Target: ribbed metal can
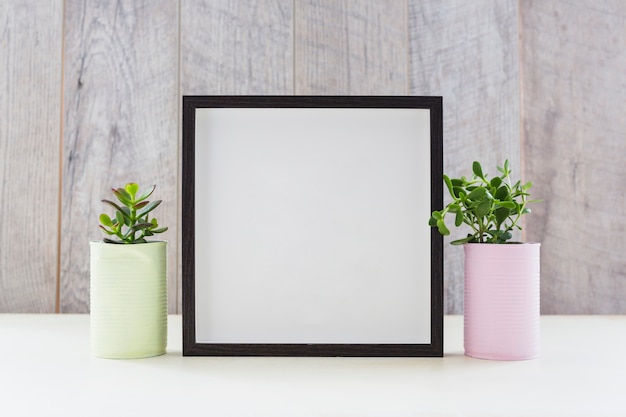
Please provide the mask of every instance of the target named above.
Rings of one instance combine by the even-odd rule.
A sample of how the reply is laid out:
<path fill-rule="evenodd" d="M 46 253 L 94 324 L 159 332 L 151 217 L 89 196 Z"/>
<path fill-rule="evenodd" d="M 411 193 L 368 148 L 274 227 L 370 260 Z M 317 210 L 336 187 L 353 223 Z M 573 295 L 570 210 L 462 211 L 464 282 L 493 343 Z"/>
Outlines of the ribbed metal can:
<path fill-rule="evenodd" d="M 507 244 L 464 244 L 465 264 L 464 301 L 464 346 L 466 355 L 477 358 L 499 360 L 524 360 L 538 357 L 540 350 L 540 243 L 511 243 Z"/>
<path fill-rule="evenodd" d="M 167 242 L 158 241 L 139 244 L 114 244 L 99 242 L 90 242 L 90 309 L 91 351 L 94 356 L 106 358 L 138 358 L 156 356 L 165 353 L 167 342 Z"/>

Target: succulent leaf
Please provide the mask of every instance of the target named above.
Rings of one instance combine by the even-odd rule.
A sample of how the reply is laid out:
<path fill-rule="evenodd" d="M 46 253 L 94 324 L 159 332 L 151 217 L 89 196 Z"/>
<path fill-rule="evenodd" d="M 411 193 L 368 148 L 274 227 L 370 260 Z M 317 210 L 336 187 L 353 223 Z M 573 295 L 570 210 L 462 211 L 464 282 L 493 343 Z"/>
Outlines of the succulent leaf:
<path fill-rule="evenodd" d="M 437 225 L 439 233 L 445 236 L 449 235 L 450 233 L 449 229 L 447 228 L 443 219 L 439 219 L 441 220 L 437 220 Z"/>
<path fill-rule="evenodd" d="M 148 198 L 154 191 L 156 187 L 156 185 L 154 185 L 140 196 L 136 201 L 136 202 L 140 202 Z"/>
<path fill-rule="evenodd" d="M 463 212 L 460 210 L 456 212 L 455 217 L 455 226 L 458 227 L 463 223 Z"/>
<path fill-rule="evenodd" d="M 131 229 L 136 231 L 149 228 L 153 226 L 152 223 L 138 223 L 131 226 Z"/>
<path fill-rule="evenodd" d="M 142 217 L 144 216 L 153 210 L 158 206 L 161 204 L 162 200 L 157 200 L 151 202 L 138 213 L 138 217 Z"/>
<path fill-rule="evenodd" d="M 121 195 L 121 197 L 124 201 L 126 203 L 124 204 L 132 202 L 132 196 L 123 188 L 118 188 L 113 190 L 114 193 L 119 199 Z"/>
<path fill-rule="evenodd" d="M 150 202 L 145 200 L 138 203 L 136 203 L 133 207 L 134 210 L 138 210 L 146 206 L 146 205 Z"/>
<path fill-rule="evenodd" d="M 105 226 L 109 226 L 109 227 L 113 226 L 113 223 L 110 217 L 106 214 L 101 214 L 99 218 L 101 224 Z"/>
<path fill-rule="evenodd" d="M 472 168 L 474 175 L 480 178 L 484 178 L 484 177 L 481 165 L 478 161 L 474 161 L 472 165 Z"/>
<path fill-rule="evenodd" d="M 126 184 L 125 188 L 126 192 L 130 195 L 132 201 L 134 199 L 137 192 L 138 192 L 139 188 L 138 184 L 136 183 L 131 182 L 131 183 Z"/>

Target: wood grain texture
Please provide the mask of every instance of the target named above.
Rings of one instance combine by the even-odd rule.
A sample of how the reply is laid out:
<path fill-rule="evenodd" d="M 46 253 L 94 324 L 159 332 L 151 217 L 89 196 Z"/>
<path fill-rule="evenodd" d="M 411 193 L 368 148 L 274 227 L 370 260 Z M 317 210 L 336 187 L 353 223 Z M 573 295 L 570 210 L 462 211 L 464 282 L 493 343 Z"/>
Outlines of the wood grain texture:
<path fill-rule="evenodd" d="M 626 200 L 626 143 L 624 137 L 626 123 L 626 3 L 618 1 L 600 1 L 586 0 L 581 2 L 561 1 L 522 1 L 523 69 L 523 147 L 526 176 L 535 184 L 535 194 L 546 201 L 537 206 L 527 222 L 528 239 L 542 242 L 542 278 L 541 311 L 550 314 L 626 314 L 626 223 L 622 217 Z"/>
<path fill-rule="evenodd" d="M 181 2 L 181 90 L 183 95 L 277 95 L 293 93 L 293 40 L 292 36 L 293 20 L 292 1 L 260 0 L 226 1 L 190 0 Z"/>
<path fill-rule="evenodd" d="M 0 115 L 0 312 L 51 313 L 55 311 L 57 278 L 58 230 L 58 180 L 60 149 L 60 116 L 63 1 L 42 1 L 4 2 L 0 4 Z"/>
<path fill-rule="evenodd" d="M 340 0 L 304 0 L 296 2 L 295 19 L 295 94 L 307 95 L 408 95 L 408 43 L 406 5 L 405 1 L 390 0 L 378 1 L 360 0 L 356 1 Z"/>
<path fill-rule="evenodd" d="M 100 213 L 108 211 L 99 200 L 111 197 L 110 188 L 122 186 L 127 182 L 134 181 L 146 187 L 157 183 L 154 199 L 162 199 L 163 203 L 155 213 L 161 225 L 169 226 L 172 230 L 158 237 L 169 241 L 168 273 L 169 277 L 169 312 L 176 312 L 177 286 L 177 237 L 175 232 L 177 219 L 178 157 L 178 1 L 172 0 L 126 2 L 86 1 L 66 0 L 65 21 L 64 127 L 62 188 L 61 283 L 61 312 L 87 312 L 89 300 L 89 241 L 102 239 L 97 220 Z"/>
<path fill-rule="evenodd" d="M 459 0 L 445 2 L 409 0 L 408 12 L 410 35 L 410 93 L 414 95 L 443 95 L 444 115 L 444 172 L 450 176 L 471 175 L 472 160 L 480 160 L 486 173 L 497 174 L 496 166 L 501 166 L 508 157 L 514 171 L 513 176 L 519 176 L 521 172 L 519 142 L 520 138 L 519 99 L 518 6 L 515 0 L 496 2 L 485 0 L 468 2 Z M 447 242 L 466 235 L 467 230 L 456 231 L 445 242 L 445 314 L 460 314 L 463 310 L 463 252 L 461 247 L 449 246 Z"/>
<path fill-rule="evenodd" d="M 626 89 L 626 3 L 616 0 L 591 1 L 448 1 L 246 0 L 242 1 L 170 0 L 127 2 L 60 0 L 45 1 L 19 0 L 0 2 L 0 272 L 0 312 L 54 312 L 57 274 L 57 240 L 60 235 L 61 312 L 88 311 L 88 240 L 100 239 L 96 216 L 105 209 L 99 202 L 111 188 L 132 179 L 144 184 L 158 183 L 157 197 L 165 201 L 158 218 L 172 229 L 163 237 L 169 240 L 170 312 L 180 311 L 179 235 L 179 167 L 180 94 L 345 94 L 442 95 L 444 104 L 444 171 L 452 175 L 469 174 L 471 161 L 479 158 L 490 173 L 508 157 L 519 175 L 520 156 L 524 162 L 524 179 L 534 181 L 534 195 L 545 200 L 526 221 L 526 239 L 542 241 L 542 313 L 626 313 L 626 266 L 621 238 L 626 226 L 620 218 L 625 192 L 623 183 L 625 146 L 624 96 Z M 446 313 L 462 313 L 462 249 L 446 245 Z M 17 194 L 38 204 L 15 205 L 11 197 Z M 60 192 L 62 203 L 61 224 L 57 212 Z M 523 81 L 521 109 L 519 79 Z"/>

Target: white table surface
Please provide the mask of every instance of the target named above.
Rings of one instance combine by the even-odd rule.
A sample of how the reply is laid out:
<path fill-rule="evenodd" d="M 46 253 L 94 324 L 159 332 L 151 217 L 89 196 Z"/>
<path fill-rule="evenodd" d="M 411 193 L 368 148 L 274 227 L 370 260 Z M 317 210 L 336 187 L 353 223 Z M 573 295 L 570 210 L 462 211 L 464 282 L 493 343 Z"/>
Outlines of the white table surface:
<path fill-rule="evenodd" d="M 542 351 L 539 359 L 514 362 L 488 361 L 464 357 L 462 344 L 462 316 L 445 317 L 445 358 L 297 358 L 181 357 L 181 316 L 170 316 L 168 352 L 164 356 L 134 360 L 108 360 L 91 357 L 89 347 L 89 315 L 22 315 L 0 314 L 0 416 L 176 416 L 187 415 L 210 416 L 322 416 L 326 417 L 409 416 L 569 416 L 626 416 L 626 316 L 542 316 Z"/>

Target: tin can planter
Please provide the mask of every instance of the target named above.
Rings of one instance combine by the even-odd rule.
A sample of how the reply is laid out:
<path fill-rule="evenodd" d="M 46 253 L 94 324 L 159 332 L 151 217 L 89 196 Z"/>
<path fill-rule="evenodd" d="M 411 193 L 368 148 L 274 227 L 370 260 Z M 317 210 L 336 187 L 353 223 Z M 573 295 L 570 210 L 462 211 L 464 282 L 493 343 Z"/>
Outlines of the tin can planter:
<path fill-rule="evenodd" d="M 116 244 L 97 242 L 90 242 L 90 305 L 91 349 L 94 356 L 105 358 L 140 358 L 160 355 L 165 353 L 167 341 L 167 243 L 162 241 L 137 244 Z"/>
<path fill-rule="evenodd" d="M 464 323 L 464 347 L 466 356 L 484 359 L 503 360 L 524 360 L 538 357 L 540 348 L 540 243 L 511 243 L 509 244 L 465 244 Z"/>

